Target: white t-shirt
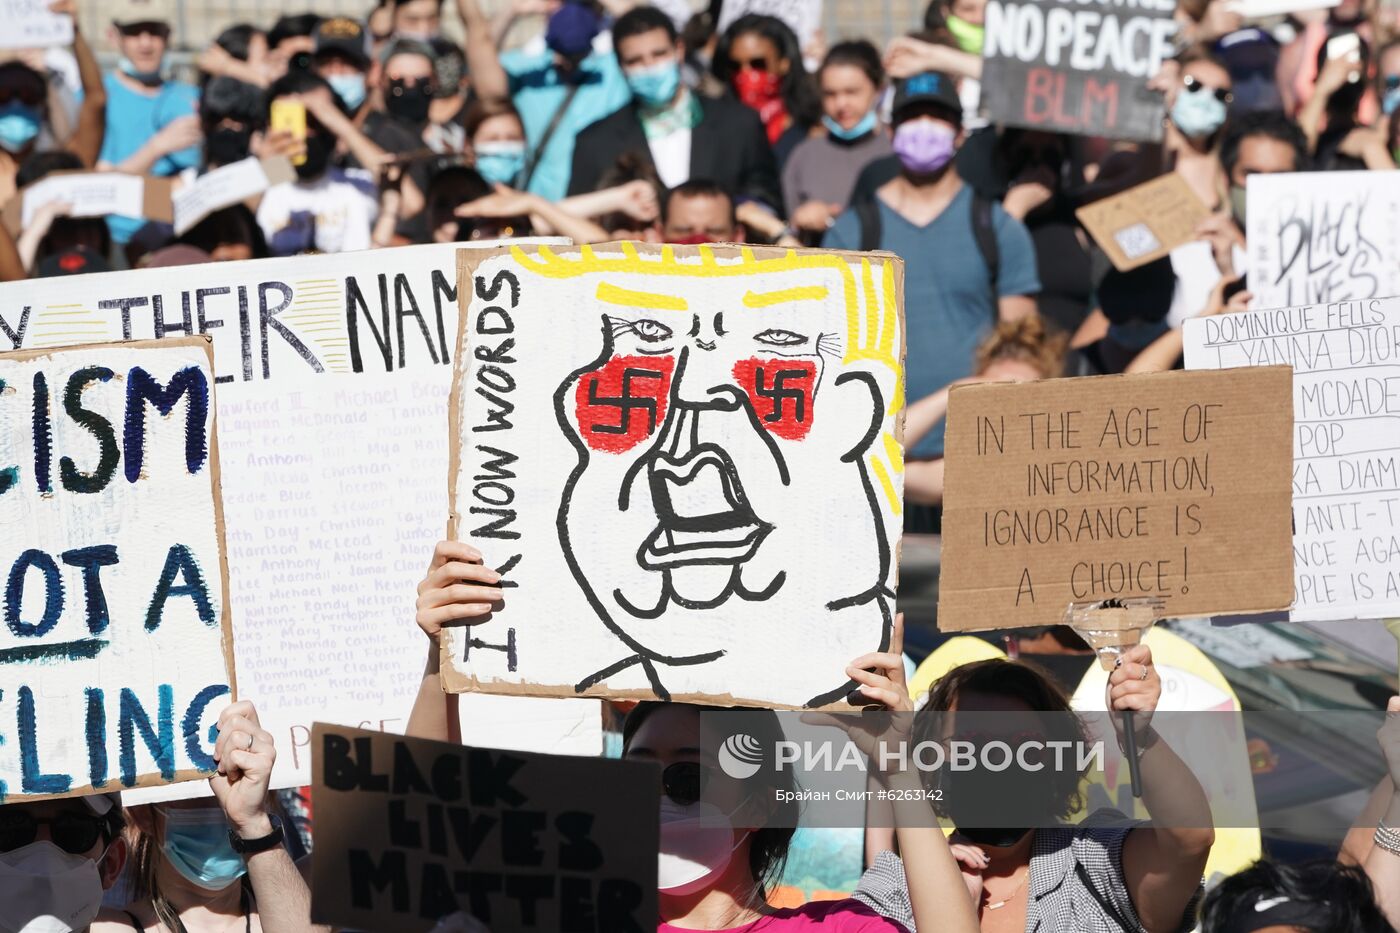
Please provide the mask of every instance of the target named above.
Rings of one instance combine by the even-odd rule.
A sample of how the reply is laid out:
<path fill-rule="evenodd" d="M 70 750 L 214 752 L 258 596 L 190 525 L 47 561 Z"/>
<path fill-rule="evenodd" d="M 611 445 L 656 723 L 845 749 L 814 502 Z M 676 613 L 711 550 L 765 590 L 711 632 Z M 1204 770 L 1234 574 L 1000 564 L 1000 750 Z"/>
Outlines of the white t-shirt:
<path fill-rule="evenodd" d="M 369 249 L 371 245 L 372 228 L 378 213 L 377 191 L 372 175 L 364 170 L 331 168 L 320 178 L 312 182 L 296 181 L 276 185 L 265 191 L 256 216 L 273 255 L 292 255 L 310 250 L 332 253 Z"/>
<path fill-rule="evenodd" d="M 1170 260 L 1176 280 L 1172 301 L 1168 314 L 1167 323 L 1174 328 L 1179 328 L 1185 320 L 1197 316 L 1205 307 L 1212 290 L 1221 278 L 1210 244 L 1203 240 L 1193 240 L 1179 246 L 1170 252 Z M 1236 246 L 1232 250 L 1235 269 L 1241 272 L 1246 269 L 1247 254 Z"/>

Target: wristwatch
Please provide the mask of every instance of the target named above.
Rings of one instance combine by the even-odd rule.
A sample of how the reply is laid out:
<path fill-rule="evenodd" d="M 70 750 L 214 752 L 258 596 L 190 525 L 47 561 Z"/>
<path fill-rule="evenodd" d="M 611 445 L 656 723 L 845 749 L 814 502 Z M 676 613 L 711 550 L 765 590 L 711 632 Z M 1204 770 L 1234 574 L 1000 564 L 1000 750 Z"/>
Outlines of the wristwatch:
<path fill-rule="evenodd" d="M 266 835 L 251 839 L 245 839 L 238 835 L 235 830 L 230 829 L 228 833 L 230 844 L 234 851 L 244 856 L 260 853 L 279 846 L 284 842 L 284 834 L 282 822 L 276 815 L 268 815 L 273 830 Z"/>

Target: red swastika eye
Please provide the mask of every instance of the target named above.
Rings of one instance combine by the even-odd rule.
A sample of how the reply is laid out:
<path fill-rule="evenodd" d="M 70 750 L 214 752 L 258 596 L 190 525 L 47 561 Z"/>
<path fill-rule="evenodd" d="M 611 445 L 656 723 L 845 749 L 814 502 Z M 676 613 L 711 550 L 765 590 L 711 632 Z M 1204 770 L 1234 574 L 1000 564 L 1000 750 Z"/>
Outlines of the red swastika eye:
<path fill-rule="evenodd" d="M 583 440 L 591 449 L 604 452 L 623 453 L 655 434 L 664 421 L 675 361 L 672 356 L 615 356 L 601 367 L 583 375 L 577 384 L 575 395 L 577 421 Z"/>
<path fill-rule="evenodd" d="M 734 369 L 735 380 L 747 393 L 760 423 L 773 434 L 788 440 L 802 440 L 811 429 L 814 414 L 813 407 L 817 366 L 812 361 L 778 358 L 752 358 L 738 362 Z"/>

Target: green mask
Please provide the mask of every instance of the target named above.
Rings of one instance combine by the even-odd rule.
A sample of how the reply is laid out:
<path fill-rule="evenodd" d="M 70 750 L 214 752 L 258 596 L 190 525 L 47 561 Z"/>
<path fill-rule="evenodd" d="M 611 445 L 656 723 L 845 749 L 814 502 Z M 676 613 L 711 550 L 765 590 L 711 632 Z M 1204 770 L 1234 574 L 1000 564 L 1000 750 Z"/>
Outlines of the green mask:
<path fill-rule="evenodd" d="M 1242 229 L 1246 229 L 1246 209 L 1247 199 L 1245 186 L 1231 185 L 1229 195 L 1233 214 L 1237 222 Z"/>
<path fill-rule="evenodd" d="M 948 15 L 946 19 L 946 24 L 959 48 L 965 52 L 979 55 L 983 52 L 985 30 L 983 26 L 970 23 L 954 15 Z"/>

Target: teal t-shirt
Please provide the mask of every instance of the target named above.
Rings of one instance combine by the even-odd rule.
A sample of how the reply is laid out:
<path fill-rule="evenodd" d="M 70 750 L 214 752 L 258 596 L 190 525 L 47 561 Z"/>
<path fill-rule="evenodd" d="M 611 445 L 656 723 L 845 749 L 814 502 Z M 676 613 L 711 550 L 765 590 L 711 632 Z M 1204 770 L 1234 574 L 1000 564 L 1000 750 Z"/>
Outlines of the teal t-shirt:
<path fill-rule="evenodd" d="M 191 84 L 175 81 L 164 82 L 153 96 L 131 90 L 110 72 L 104 80 L 107 97 L 105 134 L 99 160 L 115 165 L 133 154 L 155 133 L 177 118 L 198 114 L 199 90 Z M 154 164 L 150 174 L 158 176 L 173 176 L 186 168 L 200 165 L 201 152 L 197 145 L 164 156 Z M 125 244 L 145 222 L 138 218 L 112 216 L 108 221 L 114 240 Z"/>
<path fill-rule="evenodd" d="M 977 244 L 972 224 L 972 189 L 965 184 L 945 209 L 929 225 L 917 227 L 877 198 L 881 227 L 880 249 L 892 251 L 904 260 L 904 291 L 906 334 L 906 390 L 908 401 L 916 401 L 971 373 L 975 349 L 996 321 L 998 297 L 1036 294 L 1040 289 L 1033 243 L 1024 225 L 1004 212 L 999 204 L 993 206 L 992 223 L 998 246 L 998 275 L 994 296 L 989 270 Z M 861 238 L 860 219 L 852 209 L 839 216 L 821 244 L 827 248 L 860 249 Z M 927 459 L 943 456 L 944 425 L 940 422 L 908 455 L 912 458 Z"/>
<path fill-rule="evenodd" d="M 538 161 L 528 186 L 530 191 L 554 202 L 567 196 L 575 137 L 584 128 L 619 109 L 631 99 L 630 90 L 613 53 L 595 50 L 583 60 L 575 79 L 578 89 Z M 514 50 L 501 55 L 501 64 L 509 76 L 512 99 L 521 116 L 528 144 L 533 152 L 566 97 L 569 85 L 554 63 L 553 52 L 544 49 L 539 51 Z"/>

